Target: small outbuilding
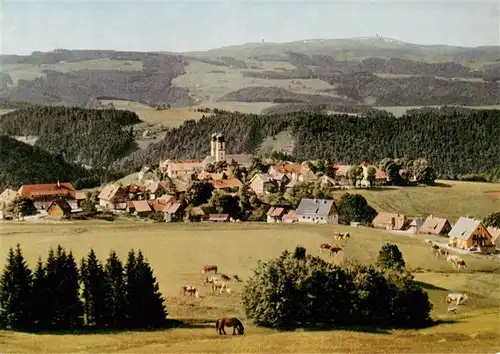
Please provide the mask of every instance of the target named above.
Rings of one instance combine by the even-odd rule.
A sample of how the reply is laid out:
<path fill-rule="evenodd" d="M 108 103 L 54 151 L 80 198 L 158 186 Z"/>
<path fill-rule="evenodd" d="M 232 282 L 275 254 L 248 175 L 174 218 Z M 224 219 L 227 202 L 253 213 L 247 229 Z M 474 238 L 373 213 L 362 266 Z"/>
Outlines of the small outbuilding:
<path fill-rule="evenodd" d="M 380 228 L 388 230 L 402 230 L 406 221 L 406 216 L 403 214 L 391 213 L 385 212 L 381 212 L 373 219 L 372 224 L 375 228 Z"/>
<path fill-rule="evenodd" d="M 229 214 L 210 214 L 209 217 L 209 221 L 214 222 L 229 222 Z"/>
<path fill-rule="evenodd" d="M 442 235 L 447 235 L 451 230 L 451 223 L 447 219 L 443 218 L 434 217 L 433 215 L 429 215 L 420 229 L 419 233 L 423 234 Z"/>
<path fill-rule="evenodd" d="M 407 231 L 410 233 L 416 234 L 420 229 L 424 223 L 424 220 L 420 218 L 414 218 L 410 224 L 410 225 Z"/>
<path fill-rule="evenodd" d="M 49 206 L 46 211 L 49 216 L 65 218 L 63 217 L 69 217 L 71 214 L 72 209 L 68 202 L 64 199 L 60 198 L 53 201 L 52 202 Z"/>
<path fill-rule="evenodd" d="M 282 207 L 278 207 L 272 206 L 267 213 L 267 222 L 272 223 L 277 222 L 281 222 L 284 214 L 285 214 L 285 209 Z"/>

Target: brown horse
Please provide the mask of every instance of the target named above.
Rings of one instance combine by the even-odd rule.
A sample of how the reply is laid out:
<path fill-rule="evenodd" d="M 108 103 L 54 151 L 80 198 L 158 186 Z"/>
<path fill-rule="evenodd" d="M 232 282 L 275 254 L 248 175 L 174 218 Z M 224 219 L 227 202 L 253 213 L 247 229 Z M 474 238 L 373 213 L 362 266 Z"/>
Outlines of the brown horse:
<path fill-rule="evenodd" d="M 242 323 L 238 318 L 233 317 L 231 318 L 219 318 L 216 322 L 215 328 L 219 335 L 225 334 L 223 335 L 227 335 L 224 328 L 225 326 L 229 327 L 233 327 L 233 335 L 235 335 L 237 330 L 237 335 L 244 335 L 244 327 Z"/>
<path fill-rule="evenodd" d="M 238 275 L 233 275 L 233 280 L 236 282 L 242 282 L 242 281 L 239 277 Z"/>
<path fill-rule="evenodd" d="M 216 275 L 218 270 L 218 269 L 217 265 L 205 265 L 202 270 L 202 274 L 204 274 L 208 272 L 213 271 Z"/>
<path fill-rule="evenodd" d="M 186 293 L 187 293 L 191 295 L 195 295 L 198 299 L 199 295 L 199 293 L 196 288 L 196 287 L 189 285 L 184 285 L 181 290 L 181 291 L 185 297 Z"/>
<path fill-rule="evenodd" d="M 331 256 L 335 256 L 338 252 L 342 251 L 342 248 L 335 245 L 330 247 L 330 254 Z"/>
<path fill-rule="evenodd" d="M 229 281 L 232 279 L 228 276 L 224 274 L 221 274 L 220 276 L 222 280 Z"/>

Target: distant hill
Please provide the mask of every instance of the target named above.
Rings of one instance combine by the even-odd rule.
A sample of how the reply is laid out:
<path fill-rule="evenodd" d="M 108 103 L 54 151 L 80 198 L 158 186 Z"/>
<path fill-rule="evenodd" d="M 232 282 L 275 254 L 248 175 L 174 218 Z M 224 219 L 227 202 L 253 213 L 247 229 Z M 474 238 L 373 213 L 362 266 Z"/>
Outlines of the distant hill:
<path fill-rule="evenodd" d="M 441 45 L 420 45 L 387 38 L 370 38 L 301 40 L 287 43 L 250 43 L 214 49 L 203 52 L 169 53 L 102 50 L 55 50 L 51 52 L 34 52 L 30 55 L 0 55 L 0 102 L 11 105 L 23 101 L 37 104 L 88 107 L 100 107 L 99 100 L 123 100 L 135 102 L 153 109 L 159 106 L 179 107 L 221 104 L 227 99 L 233 103 L 236 96 L 240 102 L 255 102 L 255 87 L 272 89 L 275 93 L 263 96 L 269 103 L 290 102 L 290 96 L 296 102 L 316 102 L 320 94 L 318 105 L 336 103 L 340 97 L 357 105 L 419 105 L 426 104 L 493 105 L 498 103 L 497 91 L 487 94 L 500 78 L 500 47 L 487 46 L 470 48 Z M 359 73 L 374 75 L 374 83 L 367 89 L 359 89 L 357 81 L 351 78 Z M 297 95 L 313 95 L 306 99 L 296 99 Z"/>
<path fill-rule="evenodd" d="M 73 181 L 88 176 L 88 172 L 82 167 L 66 162 L 61 156 L 53 155 L 39 148 L 25 144 L 5 135 L 0 135 L 0 190 L 9 187 L 17 189 L 21 184 L 54 182 L 59 181 Z"/>

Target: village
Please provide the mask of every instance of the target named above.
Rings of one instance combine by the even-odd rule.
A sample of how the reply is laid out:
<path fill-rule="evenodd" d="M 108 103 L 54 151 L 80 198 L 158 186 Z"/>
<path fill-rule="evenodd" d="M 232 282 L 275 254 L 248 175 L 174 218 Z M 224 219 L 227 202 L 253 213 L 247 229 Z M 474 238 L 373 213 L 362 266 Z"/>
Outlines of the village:
<path fill-rule="evenodd" d="M 252 163 L 252 156 L 244 154 L 234 155 L 226 154 L 224 135 L 212 134 L 210 143 L 212 153 L 203 160 L 166 160 L 159 163 L 158 173 L 160 177 L 155 180 L 144 178 L 149 169 L 143 169 L 138 175 L 139 184 L 112 183 L 97 191 L 93 199 L 90 192 L 76 190 L 70 182 L 23 185 L 16 191 L 8 188 L 0 194 L 0 220 L 49 220 L 78 219 L 87 210 L 143 220 L 153 219 L 158 222 L 242 222 L 228 213 L 217 213 L 206 203 L 195 206 L 187 204 L 185 195 L 196 181 L 209 184 L 214 193 L 218 191 L 225 195 L 236 196 L 246 186 L 255 197 L 262 197 L 271 192 L 273 188 L 288 192 L 299 183 L 309 183 L 332 189 L 343 189 L 376 187 L 382 189 L 387 182 L 387 175 L 377 167 L 364 163 L 359 166 L 360 178 L 354 187 L 348 175 L 353 166 L 335 164 L 332 168 L 336 170 L 334 179 L 325 174 L 318 177 L 306 162 L 301 164 L 289 162 L 270 165 L 266 173 L 255 173 L 246 184 L 235 176 L 234 165 L 249 169 Z M 432 215 L 411 218 L 403 214 L 380 211 L 370 223 L 362 225 L 354 220 L 348 223 L 354 227 L 367 226 L 387 230 L 396 234 L 417 235 L 430 235 L 447 237 L 448 241 L 441 242 L 441 246 L 469 252 L 495 254 L 500 245 L 500 229 L 484 226 L 481 221 L 461 216 L 456 222 Z M 336 200 L 321 198 L 301 198 L 296 208 L 273 203 L 264 209 L 265 215 L 257 221 L 276 223 L 340 224 L 341 220 Z M 35 211 L 25 218 L 19 206 L 13 208 L 16 198 L 32 201 Z M 370 179 L 368 171 L 370 167 L 374 170 Z"/>

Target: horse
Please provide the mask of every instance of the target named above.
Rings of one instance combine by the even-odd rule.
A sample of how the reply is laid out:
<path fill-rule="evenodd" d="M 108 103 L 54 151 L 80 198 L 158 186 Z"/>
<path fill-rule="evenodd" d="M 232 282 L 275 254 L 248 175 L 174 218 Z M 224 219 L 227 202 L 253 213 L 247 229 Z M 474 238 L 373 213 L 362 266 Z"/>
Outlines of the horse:
<path fill-rule="evenodd" d="M 448 313 L 455 314 L 457 313 L 457 308 L 455 307 L 451 307 L 453 308 L 448 308 L 447 311 Z"/>
<path fill-rule="evenodd" d="M 205 277 L 204 281 L 203 279 L 203 283 L 206 287 L 206 284 L 213 284 L 218 282 L 218 278 L 213 276 L 209 278 L 207 277 Z"/>
<path fill-rule="evenodd" d="M 233 275 L 233 280 L 236 282 L 242 282 L 242 281 L 239 277 L 238 275 Z"/>
<path fill-rule="evenodd" d="M 320 247 L 320 252 L 322 252 L 324 250 L 330 250 L 332 246 L 331 244 L 327 243 L 321 243 L 319 249 Z"/>
<path fill-rule="evenodd" d="M 216 322 L 215 326 L 218 333 L 220 335 L 224 334 L 224 335 L 228 334 L 225 331 L 225 326 L 229 327 L 233 327 L 233 335 L 235 335 L 237 330 L 237 335 L 244 335 L 244 327 L 242 323 L 238 318 L 233 317 L 231 318 L 219 318 Z"/>
<path fill-rule="evenodd" d="M 342 251 L 342 248 L 335 245 L 331 246 L 330 250 L 330 254 L 331 256 L 335 256 L 338 252 Z"/>
<path fill-rule="evenodd" d="M 230 281 L 231 279 L 230 277 L 224 274 L 221 274 L 221 279 L 222 279 L 226 281 Z"/>
<path fill-rule="evenodd" d="M 456 301 L 456 306 L 459 306 L 461 302 L 465 303 L 468 299 L 468 295 L 465 293 L 449 293 L 446 299 L 447 304 L 448 303 L 450 303 Z"/>
<path fill-rule="evenodd" d="M 202 270 L 202 274 L 204 274 L 208 272 L 213 271 L 216 275 L 218 270 L 218 269 L 217 265 L 205 265 Z"/>
<path fill-rule="evenodd" d="M 219 290 L 220 292 L 221 293 L 228 288 L 227 284 L 225 283 L 213 283 L 212 286 L 212 290 L 215 291 Z"/>
<path fill-rule="evenodd" d="M 187 292 L 189 294 L 191 295 L 195 295 L 198 299 L 199 297 L 199 293 L 196 288 L 196 287 L 189 285 L 184 285 L 181 290 L 184 296 L 185 296 Z"/>

